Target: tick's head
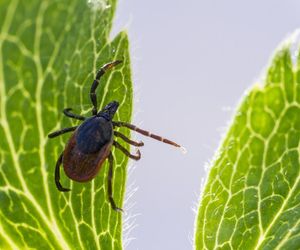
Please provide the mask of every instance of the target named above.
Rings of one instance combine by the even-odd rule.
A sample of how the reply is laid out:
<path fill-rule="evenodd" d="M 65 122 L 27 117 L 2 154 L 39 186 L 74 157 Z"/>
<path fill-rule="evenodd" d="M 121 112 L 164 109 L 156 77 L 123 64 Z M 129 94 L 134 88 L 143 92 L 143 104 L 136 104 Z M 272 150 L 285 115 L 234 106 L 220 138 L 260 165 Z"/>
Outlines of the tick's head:
<path fill-rule="evenodd" d="M 107 120 L 112 120 L 112 119 L 118 108 L 119 104 L 117 101 L 113 101 L 111 102 L 104 107 L 97 115 L 98 116 L 104 117 Z"/>

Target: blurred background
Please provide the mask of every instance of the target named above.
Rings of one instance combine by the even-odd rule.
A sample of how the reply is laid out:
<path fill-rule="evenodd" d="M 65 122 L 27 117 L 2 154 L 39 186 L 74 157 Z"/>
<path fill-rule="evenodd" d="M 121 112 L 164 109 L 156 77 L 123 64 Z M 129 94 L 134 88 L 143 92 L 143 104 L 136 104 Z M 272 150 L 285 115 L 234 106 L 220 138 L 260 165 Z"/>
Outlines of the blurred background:
<path fill-rule="evenodd" d="M 143 140 L 146 144 L 142 149 L 142 159 L 138 162 L 130 162 L 130 174 L 128 182 L 127 197 L 134 193 L 126 204 L 126 223 L 125 241 L 127 250 L 187 250 L 193 248 L 194 222 L 202 185 L 207 175 L 209 164 L 223 136 L 242 95 L 261 76 L 278 44 L 291 33 L 300 26 L 300 2 L 295 0 L 237 1 L 239 0 L 217 1 L 190 0 L 186 1 L 156 0 L 149 1 L 127 0 L 119 0 L 112 37 L 124 28 L 128 30 L 131 47 L 132 71 L 135 89 L 134 124 L 173 140 L 187 148 L 187 154 L 183 154 L 175 148 L 140 135 L 134 135 L 134 138 Z"/>

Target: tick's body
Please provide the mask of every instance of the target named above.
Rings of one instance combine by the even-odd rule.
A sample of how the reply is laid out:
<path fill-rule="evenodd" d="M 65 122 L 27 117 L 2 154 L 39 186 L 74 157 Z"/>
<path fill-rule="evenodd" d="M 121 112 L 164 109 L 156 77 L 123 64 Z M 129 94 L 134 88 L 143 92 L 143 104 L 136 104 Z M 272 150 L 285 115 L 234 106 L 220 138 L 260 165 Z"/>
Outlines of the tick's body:
<path fill-rule="evenodd" d="M 89 181 L 95 177 L 99 171 L 103 163 L 109 155 L 113 141 L 113 130 L 112 123 L 101 117 L 93 116 L 82 123 L 75 131 L 71 137 L 65 149 L 63 156 L 63 162 L 64 170 L 67 176 L 71 179 L 78 182 L 85 182 Z"/>
<path fill-rule="evenodd" d="M 112 194 L 113 162 L 113 158 L 110 147 L 114 146 L 122 151 L 126 155 L 132 159 L 139 160 L 141 156 L 138 149 L 137 155 L 133 155 L 117 142 L 113 137 L 118 137 L 130 144 L 139 147 L 144 145 L 143 142 L 136 142 L 131 140 L 124 135 L 117 131 L 114 131 L 114 127 L 126 127 L 142 134 L 177 147 L 181 146 L 169 140 L 150 133 L 131 124 L 120 122 L 116 122 L 112 121 L 113 117 L 119 106 L 118 102 L 112 101 L 99 112 L 97 110 L 97 100 L 95 91 L 99 83 L 100 77 L 108 70 L 122 61 L 116 61 L 105 65 L 98 71 L 95 79 L 91 87 L 90 96 L 93 106 L 92 117 L 88 118 L 71 113 L 70 107 L 64 110 L 65 115 L 72 118 L 83 121 L 82 125 L 63 129 L 59 131 L 49 134 L 48 137 L 52 138 L 68 132 L 74 131 L 63 152 L 58 159 L 55 170 L 55 182 L 58 189 L 63 192 L 70 191 L 70 189 L 62 187 L 60 183 L 60 175 L 59 168 L 62 163 L 67 176 L 71 179 L 78 182 L 86 182 L 92 180 L 98 173 L 107 158 L 109 163 L 108 182 L 108 195 L 109 201 L 113 209 L 117 211 L 123 211 L 115 205 Z"/>

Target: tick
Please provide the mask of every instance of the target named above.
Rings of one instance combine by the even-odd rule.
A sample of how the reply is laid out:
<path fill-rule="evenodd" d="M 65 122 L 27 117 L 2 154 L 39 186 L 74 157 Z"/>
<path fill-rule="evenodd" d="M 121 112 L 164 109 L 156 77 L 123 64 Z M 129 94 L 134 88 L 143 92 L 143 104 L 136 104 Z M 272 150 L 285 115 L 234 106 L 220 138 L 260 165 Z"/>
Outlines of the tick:
<path fill-rule="evenodd" d="M 92 111 L 92 116 L 87 118 L 73 113 L 71 108 L 67 108 L 62 111 L 68 117 L 82 121 L 79 126 L 65 128 L 49 134 L 48 137 L 53 138 L 69 132 L 73 132 L 63 151 L 58 158 L 55 169 L 55 181 L 57 189 L 63 193 L 71 190 L 62 186 L 60 182 L 60 167 L 62 163 L 66 175 L 72 180 L 78 182 L 87 182 L 93 179 L 98 173 L 107 158 L 109 166 L 107 182 L 108 188 L 108 199 L 112 208 L 116 211 L 124 211 L 116 205 L 113 198 L 112 182 L 113 176 L 113 164 L 114 160 L 111 152 L 112 146 L 123 152 L 128 157 L 138 161 L 141 157 L 140 150 L 134 155 L 115 140 L 118 138 L 129 144 L 140 148 L 144 143 L 131 140 L 121 133 L 114 130 L 117 127 L 124 127 L 165 143 L 172 145 L 176 147 L 181 147 L 178 144 L 162 137 L 151 133 L 126 122 L 118 121 L 113 121 L 113 117 L 117 110 L 119 105 L 118 101 L 113 101 L 107 104 L 102 110 L 98 111 L 97 106 L 97 101 L 96 90 L 99 84 L 100 79 L 106 71 L 123 62 L 118 60 L 113 62 L 105 64 L 97 73 L 90 90 L 90 98 L 93 106 Z"/>

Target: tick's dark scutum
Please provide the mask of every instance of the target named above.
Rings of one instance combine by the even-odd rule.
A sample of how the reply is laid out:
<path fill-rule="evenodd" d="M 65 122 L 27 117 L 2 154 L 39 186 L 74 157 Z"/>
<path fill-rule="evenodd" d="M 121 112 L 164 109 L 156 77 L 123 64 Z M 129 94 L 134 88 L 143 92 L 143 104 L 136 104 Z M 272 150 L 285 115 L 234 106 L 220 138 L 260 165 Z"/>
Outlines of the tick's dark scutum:
<path fill-rule="evenodd" d="M 78 149 L 83 153 L 88 154 L 98 152 L 101 148 L 112 140 L 113 132 L 112 124 L 111 121 L 107 121 L 105 118 L 101 117 L 92 117 L 83 122 L 82 124 L 78 129 L 76 135 L 76 140 Z"/>

